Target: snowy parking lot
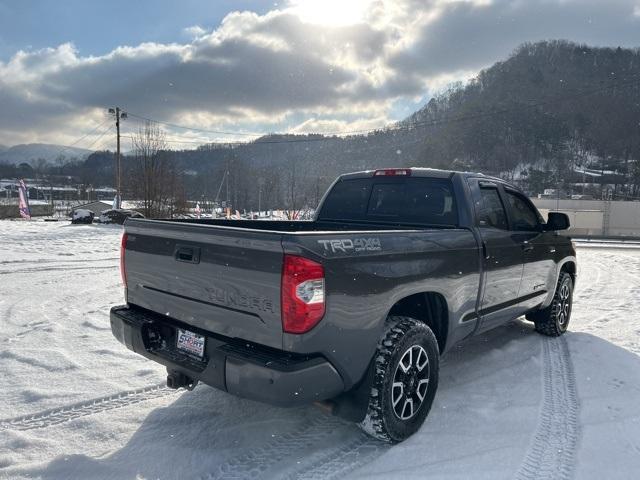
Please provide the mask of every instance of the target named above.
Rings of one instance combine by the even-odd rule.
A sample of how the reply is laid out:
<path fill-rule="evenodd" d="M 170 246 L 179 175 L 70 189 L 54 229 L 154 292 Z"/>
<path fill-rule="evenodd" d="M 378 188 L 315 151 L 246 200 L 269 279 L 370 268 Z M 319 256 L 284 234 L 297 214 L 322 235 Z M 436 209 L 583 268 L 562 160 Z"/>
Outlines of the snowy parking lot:
<path fill-rule="evenodd" d="M 282 409 L 242 400 L 200 384 L 193 392 L 175 392 L 164 387 L 165 369 L 130 352 L 112 337 L 109 326 L 109 308 L 123 301 L 118 258 L 120 227 L 3 220 L 0 224 L 0 358 L 0 479 L 71 479 L 364 478 L 609 479 L 639 479 L 640 465 L 640 248 L 595 244 L 578 248 L 579 273 L 570 332 L 555 340 L 537 335 L 528 321 L 517 321 L 459 345 L 443 358 L 440 387 L 431 413 L 421 431 L 401 445 L 389 446 L 366 437 L 357 427 L 312 407 Z"/>

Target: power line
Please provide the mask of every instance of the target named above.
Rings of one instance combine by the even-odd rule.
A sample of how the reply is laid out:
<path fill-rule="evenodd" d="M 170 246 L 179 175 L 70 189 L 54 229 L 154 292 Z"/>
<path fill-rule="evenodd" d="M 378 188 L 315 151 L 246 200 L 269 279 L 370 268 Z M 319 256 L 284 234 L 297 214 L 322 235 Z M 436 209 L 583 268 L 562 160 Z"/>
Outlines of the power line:
<path fill-rule="evenodd" d="M 351 147 L 344 151 L 347 153 L 353 153 L 367 151 L 379 150 L 383 148 L 392 150 L 396 149 L 396 150 L 406 146 L 415 144 L 423 142 L 425 140 L 423 138 L 419 138 L 414 140 L 409 141 L 405 141 L 401 143 L 391 144 L 386 143 L 382 145 L 378 146 L 361 146 L 355 148 Z M 174 140 L 164 140 L 165 142 L 170 143 L 184 143 L 186 142 Z M 242 143 L 231 145 L 260 145 L 259 143 L 257 144 L 241 142 Z M 128 138 L 132 139 L 134 137 L 127 135 L 122 135 L 123 138 Z M 196 143 L 203 145 L 198 142 L 191 142 Z M 226 144 L 217 144 L 220 145 L 228 145 Z"/>
<path fill-rule="evenodd" d="M 436 120 L 417 122 L 399 126 L 394 128 L 389 127 L 385 129 L 368 131 L 369 133 L 403 131 L 410 132 L 422 127 L 432 127 L 455 123 L 492 117 L 530 108 L 537 108 L 554 103 L 561 103 L 586 96 L 615 87 L 620 88 L 624 88 L 635 85 L 640 80 L 636 80 L 613 84 L 608 86 L 581 92 L 571 96 L 565 96 L 547 100 L 531 104 L 487 112 L 481 112 Z M 319 136 L 310 138 L 276 139 L 270 140 L 266 139 L 250 142 L 235 141 L 225 142 L 203 142 L 190 140 L 164 140 L 168 143 L 229 146 L 244 145 L 280 144 L 295 143 L 307 143 L 319 141 L 331 141 L 344 140 L 343 137 L 329 136 Z M 281 135 L 292 135 L 290 134 L 278 134 Z"/>
<path fill-rule="evenodd" d="M 108 150 L 108 146 L 110 142 L 107 140 L 100 142 L 98 146 L 96 146 L 93 150 L 94 152 L 105 151 L 105 146 L 106 148 L 107 146 L 106 151 L 110 151 Z"/>
<path fill-rule="evenodd" d="M 163 141 L 167 143 L 191 144 L 204 145 L 211 142 L 196 141 L 188 140 L 176 140 L 164 139 Z M 249 143 L 243 142 L 232 142 L 226 143 L 220 143 L 226 145 L 239 145 L 237 144 L 245 145 L 249 145 Z M 134 141 L 134 135 L 129 135 L 123 134 L 120 138 L 128 138 Z"/>
<path fill-rule="evenodd" d="M 67 146 L 66 147 L 66 148 L 70 148 L 74 146 L 82 140 L 88 136 L 92 134 L 101 127 L 106 124 L 109 120 L 108 118 L 107 118 L 92 130 L 88 133 L 82 136 L 75 141 L 71 144 Z"/>
<path fill-rule="evenodd" d="M 88 149 L 92 149 L 90 148 L 94 145 L 103 138 L 106 133 L 111 129 L 111 126 L 108 126 L 90 145 L 85 148 Z"/>
<path fill-rule="evenodd" d="M 102 122 L 89 132 L 83 135 L 76 140 L 72 143 L 68 145 L 62 147 L 57 153 L 59 155 L 63 153 L 65 151 L 72 148 L 85 138 L 91 135 L 101 127 L 106 124 L 109 120 L 108 118 Z"/>
<path fill-rule="evenodd" d="M 616 79 L 607 85 L 592 89 L 581 91 L 571 95 L 564 94 L 547 100 L 496 110 L 471 114 L 464 114 L 448 118 L 421 121 L 403 124 L 399 122 L 375 129 L 317 133 L 307 133 L 302 135 L 317 135 L 319 137 L 286 139 L 263 140 L 251 142 L 232 141 L 228 142 L 203 142 L 208 144 L 217 143 L 231 145 L 252 143 L 260 144 L 299 143 L 334 140 L 339 135 L 368 134 L 395 131 L 411 131 L 421 127 L 429 127 L 485 118 L 531 108 L 537 108 L 553 104 L 563 103 L 607 90 L 611 88 L 620 88 L 635 85 L 640 74 L 636 74 L 622 79 Z M 129 113 L 130 116 L 147 121 L 177 128 L 205 133 L 268 137 L 269 136 L 284 136 L 297 135 L 290 133 L 253 133 L 220 131 L 195 128 L 154 119 L 135 114 Z M 199 143 L 190 139 L 186 141 L 167 141 L 171 143 Z"/>
<path fill-rule="evenodd" d="M 191 127 L 153 119 L 143 116 L 132 113 L 128 111 L 128 115 L 139 119 L 151 122 L 165 125 L 174 128 L 196 131 L 204 133 L 210 133 L 220 135 L 227 135 L 250 136 L 258 136 L 265 135 L 260 133 L 240 132 L 223 131 L 215 130 L 210 130 Z"/>

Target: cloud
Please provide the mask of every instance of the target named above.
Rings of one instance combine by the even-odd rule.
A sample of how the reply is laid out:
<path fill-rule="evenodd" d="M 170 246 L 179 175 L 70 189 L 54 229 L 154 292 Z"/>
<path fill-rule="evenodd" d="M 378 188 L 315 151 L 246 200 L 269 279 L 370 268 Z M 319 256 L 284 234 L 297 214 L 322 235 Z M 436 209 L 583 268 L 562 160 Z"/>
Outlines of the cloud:
<path fill-rule="evenodd" d="M 633 1 L 621 0 L 548 0 L 526 1 L 495 0 L 468 2 L 435 2 L 430 14 L 414 22 L 412 40 L 404 44 L 389 57 L 389 65 L 395 69 L 426 77 L 459 70 L 478 70 L 509 55 L 519 43 L 552 39 L 565 39 L 597 46 L 620 46 L 635 47 L 639 45 L 638 29 L 640 25 L 630 17 L 633 11 Z"/>
<path fill-rule="evenodd" d="M 195 39 L 204 36 L 207 32 L 204 28 L 198 25 L 194 25 L 183 29 L 183 33 L 189 38 L 191 39 Z"/>
<path fill-rule="evenodd" d="M 448 82 L 466 78 L 512 52 L 519 43 L 559 37 L 597 45 L 637 45 L 638 7 L 636 0 L 512 0 L 358 0 L 348 10 L 341 7 L 344 2 L 296 0 L 282 8 L 262 15 L 251 12 L 230 12 L 214 30 L 195 25 L 182 30 L 189 40 L 179 44 L 145 43 L 133 46 L 121 46 L 101 56 L 84 56 L 70 43 L 35 51 L 19 51 L 6 63 L 0 62 L 0 143 L 12 144 L 29 141 L 70 142 L 103 121 L 105 108 L 117 105 L 138 115 L 210 129 L 254 131 L 309 131 L 315 127 L 320 131 L 355 130 L 359 124 L 377 126 L 389 119 L 394 102 L 404 98 L 417 99 L 444 87 Z"/>
<path fill-rule="evenodd" d="M 331 134 L 354 133 L 381 128 L 388 124 L 388 118 L 384 115 L 379 117 L 364 119 L 359 119 L 352 121 L 332 119 L 310 118 L 297 125 L 289 130 L 293 133 L 314 133 Z"/>

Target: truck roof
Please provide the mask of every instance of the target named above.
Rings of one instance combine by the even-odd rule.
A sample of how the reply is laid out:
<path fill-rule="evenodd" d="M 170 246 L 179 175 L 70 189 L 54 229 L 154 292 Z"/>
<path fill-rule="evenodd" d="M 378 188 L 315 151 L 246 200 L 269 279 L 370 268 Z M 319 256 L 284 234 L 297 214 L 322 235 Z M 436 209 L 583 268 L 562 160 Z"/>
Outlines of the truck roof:
<path fill-rule="evenodd" d="M 366 178 L 375 176 L 376 172 L 389 172 L 410 171 L 410 176 L 421 177 L 444 178 L 450 178 L 455 175 L 459 175 L 465 177 L 482 177 L 488 180 L 493 180 L 501 182 L 505 181 L 496 177 L 486 175 L 482 173 L 437 169 L 433 168 L 415 167 L 391 167 L 372 170 L 359 171 L 345 174 L 339 176 L 339 180 L 345 179 L 362 178 Z M 404 174 L 399 174 L 398 176 L 406 175 Z"/>

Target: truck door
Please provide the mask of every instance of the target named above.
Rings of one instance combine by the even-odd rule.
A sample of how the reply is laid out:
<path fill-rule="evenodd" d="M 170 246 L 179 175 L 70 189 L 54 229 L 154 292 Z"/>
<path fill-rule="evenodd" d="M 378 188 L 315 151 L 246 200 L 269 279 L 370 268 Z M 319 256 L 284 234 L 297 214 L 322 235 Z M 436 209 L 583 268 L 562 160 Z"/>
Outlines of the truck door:
<path fill-rule="evenodd" d="M 483 264 L 484 268 L 480 310 L 481 323 L 480 331 L 487 330 L 512 319 L 523 313 L 518 305 L 518 299 L 523 270 L 523 261 L 522 240 L 511 231 L 501 188 L 497 183 L 483 180 L 471 180 L 470 184 L 476 215 L 476 226 L 481 237 Z"/>
<path fill-rule="evenodd" d="M 555 252 L 555 232 L 544 232 L 542 225 L 542 218 L 529 199 L 517 191 L 504 187 L 507 210 L 512 231 L 521 244 L 524 265 L 523 274 L 519 295 L 521 304 L 529 308 L 534 307 L 544 300 L 546 293 L 551 289 L 555 288 L 556 275 Z"/>

